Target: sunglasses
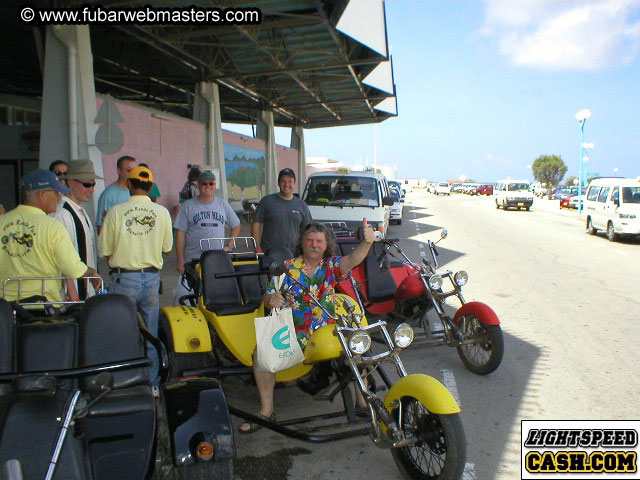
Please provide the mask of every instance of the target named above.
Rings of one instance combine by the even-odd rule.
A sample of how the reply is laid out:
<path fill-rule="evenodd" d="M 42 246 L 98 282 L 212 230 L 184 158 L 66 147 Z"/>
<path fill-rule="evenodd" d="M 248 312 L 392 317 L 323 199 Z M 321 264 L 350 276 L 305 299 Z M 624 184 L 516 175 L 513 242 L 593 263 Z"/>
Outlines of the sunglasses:
<path fill-rule="evenodd" d="M 95 187 L 96 183 L 97 182 L 84 182 L 78 181 L 78 183 L 82 184 L 85 188 L 89 189 L 90 188 Z"/>
<path fill-rule="evenodd" d="M 305 227 L 304 232 L 307 232 L 312 230 L 320 232 L 324 232 L 327 228 L 324 224 L 318 223 L 310 223 Z"/>
<path fill-rule="evenodd" d="M 206 186 L 213 186 L 215 185 L 215 181 L 211 182 L 199 182 L 201 185 Z"/>
<path fill-rule="evenodd" d="M 54 171 L 55 175 L 57 176 L 61 176 L 65 174 L 67 172 L 65 171 Z"/>

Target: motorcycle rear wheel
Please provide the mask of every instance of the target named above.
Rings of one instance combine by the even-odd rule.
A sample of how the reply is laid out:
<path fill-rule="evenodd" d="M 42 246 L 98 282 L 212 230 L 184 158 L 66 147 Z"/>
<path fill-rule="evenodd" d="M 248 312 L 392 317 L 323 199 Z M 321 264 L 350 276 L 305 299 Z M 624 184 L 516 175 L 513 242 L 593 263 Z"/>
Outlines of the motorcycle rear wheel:
<path fill-rule="evenodd" d="M 417 443 L 410 446 L 390 449 L 395 463 L 404 478 L 408 480 L 457 480 L 461 478 L 464 470 L 466 458 L 466 445 L 464 431 L 459 414 L 441 415 L 431 413 L 420 401 L 412 397 L 403 397 L 398 411 L 402 408 L 402 429 L 418 438 Z"/>
<path fill-rule="evenodd" d="M 458 354 L 467 369 L 475 374 L 485 375 L 495 371 L 499 366 L 502 360 L 504 352 L 504 342 L 502 332 L 499 325 L 487 325 L 481 322 L 479 318 L 473 315 L 466 315 L 466 326 L 465 330 L 460 332 L 464 339 L 476 337 L 483 337 L 487 340 L 475 343 L 462 345 L 457 347 Z"/>

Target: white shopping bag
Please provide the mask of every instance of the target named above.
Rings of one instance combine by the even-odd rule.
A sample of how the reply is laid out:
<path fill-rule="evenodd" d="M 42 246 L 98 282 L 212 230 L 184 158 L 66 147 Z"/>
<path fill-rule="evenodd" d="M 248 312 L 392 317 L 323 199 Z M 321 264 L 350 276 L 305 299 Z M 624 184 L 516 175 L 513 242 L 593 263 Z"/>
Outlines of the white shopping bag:
<path fill-rule="evenodd" d="M 254 319 L 256 338 L 256 366 L 259 371 L 270 372 L 274 373 L 285 370 L 302 362 L 304 355 L 298 343 L 292 317 L 292 312 L 290 308 L 273 308 L 269 316 L 263 317 L 258 317 Z M 276 282 L 276 288 L 279 289 L 281 277 Z"/>

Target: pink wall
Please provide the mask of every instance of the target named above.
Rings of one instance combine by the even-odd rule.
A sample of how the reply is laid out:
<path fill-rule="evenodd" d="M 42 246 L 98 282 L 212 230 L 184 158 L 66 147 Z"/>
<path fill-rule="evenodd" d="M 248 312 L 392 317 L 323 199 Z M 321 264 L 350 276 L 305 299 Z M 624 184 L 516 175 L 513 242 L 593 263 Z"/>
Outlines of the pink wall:
<path fill-rule="evenodd" d="M 105 187 L 117 179 L 116 160 L 123 155 L 130 155 L 140 162 L 148 164 L 152 171 L 161 194 L 158 202 L 174 213 L 179 202 L 178 194 L 187 179 L 188 164 L 204 164 L 206 151 L 206 127 L 203 123 L 161 112 L 126 102 L 113 101 L 125 121 L 117 124 L 124 134 L 124 144 L 117 154 L 102 155 Z M 265 141 L 223 130 L 223 142 L 230 145 L 243 146 L 261 151 L 265 151 Z M 297 150 L 277 145 L 276 152 L 278 163 L 278 170 L 288 167 L 297 172 Z M 97 96 L 98 111 L 104 100 L 103 97 Z"/>
<path fill-rule="evenodd" d="M 109 155 L 103 154 L 103 169 L 106 187 L 117 179 L 116 164 L 118 158 L 124 155 L 130 155 L 140 162 L 148 164 L 153 173 L 161 195 L 158 202 L 171 210 L 178 204 L 178 194 L 187 179 L 187 164 L 203 164 L 205 156 L 205 127 L 202 123 L 160 112 L 124 102 L 116 101 L 115 104 L 125 121 L 117 124 L 124 134 L 124 144 L 118 153 Z M 104 99 L 97 97 L 98 110 Z M 152 117 L 154 113 L 163 118 Z"/>

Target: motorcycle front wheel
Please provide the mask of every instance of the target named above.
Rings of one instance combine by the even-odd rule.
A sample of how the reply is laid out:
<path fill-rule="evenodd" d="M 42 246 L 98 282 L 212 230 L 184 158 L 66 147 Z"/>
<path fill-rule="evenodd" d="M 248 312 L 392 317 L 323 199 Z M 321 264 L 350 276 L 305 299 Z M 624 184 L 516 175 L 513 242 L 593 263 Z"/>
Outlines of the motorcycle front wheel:
<path fill-rule="evenodd" d="M 481 322 L 479 318 L 473 315 L 467 315 L 464 330 L 459 331 L 465 340 L 472 338 L 479 338 L 478 342 L 474 343 L 461 345 L 457 347 L 458 354 L 467 369 L 476 374 L 485 375 L 495 371 L 501 363 L 504 352 L 504 344 L 502 332 L 499 325 L 487 325 Z"/>
<path fill-rule="evenodd" d="M 404 478 L 408 480 L 457 480 L 461 478 L 464 470 L 466 458 L 466 445 L 464 431 L 459 414 L 440 415 L 431 413 L 420 401 L 412 397 L 402 397 L 400 406 L 396 411 L 396 420 L 400 415 L 402 420 L 400 427 L 409 435 L 417 437 L 417 442 L 410 446 L 390 449 L 395 463 Z"/>

